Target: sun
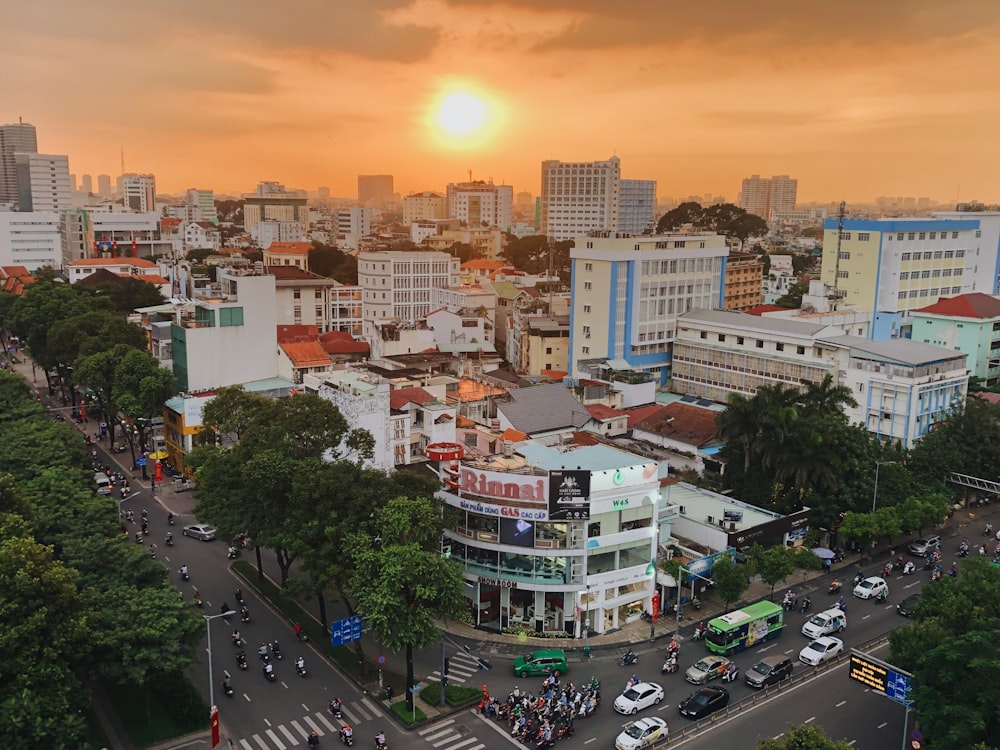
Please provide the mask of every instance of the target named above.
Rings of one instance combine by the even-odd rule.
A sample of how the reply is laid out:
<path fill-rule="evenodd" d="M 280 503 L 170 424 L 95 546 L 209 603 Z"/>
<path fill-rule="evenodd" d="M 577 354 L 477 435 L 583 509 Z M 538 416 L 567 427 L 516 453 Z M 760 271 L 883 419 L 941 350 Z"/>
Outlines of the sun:
<path fill-rule="evenodd" d="M 452 135 L 465 136 L 474 134 L 483 128 L 487 121 L 487 105 L 482 99 L 467 92 L 456 92 L 448 95 L 440 101 L 437 111 L 437 123 L 443 130 Z"/>

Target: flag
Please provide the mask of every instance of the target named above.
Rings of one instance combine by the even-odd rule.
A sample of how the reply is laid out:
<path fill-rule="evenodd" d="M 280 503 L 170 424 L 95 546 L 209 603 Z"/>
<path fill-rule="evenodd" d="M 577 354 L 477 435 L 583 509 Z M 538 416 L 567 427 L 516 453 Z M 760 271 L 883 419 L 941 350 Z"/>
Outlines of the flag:
<path fill-rule="evenodd" d="M 100 250 L 98 241 L 95 240 L 93 244 L 94 246 L 94 256 L 95 258 L 100 256 Z"/>
<path fill-rule="evenodd" d="M 133 235 L 131 244 L 132 246 L 132 256 L 133 258 L 137 258 L 137 244 L 135 239 Z"/>
<path fill-rule="evenodd" d="M 118 245 L 116 240 L 113 240 L 111 244 L 112 250 L 112 257 L 117 257 L 118 255 Z"/>

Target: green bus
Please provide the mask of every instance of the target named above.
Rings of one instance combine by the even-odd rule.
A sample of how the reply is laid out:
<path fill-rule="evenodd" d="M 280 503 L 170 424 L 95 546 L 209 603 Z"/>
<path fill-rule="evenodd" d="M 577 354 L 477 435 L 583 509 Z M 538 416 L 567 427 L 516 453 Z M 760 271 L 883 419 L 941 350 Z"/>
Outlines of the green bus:
<path fill-rule="evenodd" d="M 728 655 L 760 644 L 781 634 L 784 624 L 783 620 L 784 610 L 779 604 L 764 600 L 713 619 L 709 621 L 704 638 L 707 648 L 714 653 Z"/>

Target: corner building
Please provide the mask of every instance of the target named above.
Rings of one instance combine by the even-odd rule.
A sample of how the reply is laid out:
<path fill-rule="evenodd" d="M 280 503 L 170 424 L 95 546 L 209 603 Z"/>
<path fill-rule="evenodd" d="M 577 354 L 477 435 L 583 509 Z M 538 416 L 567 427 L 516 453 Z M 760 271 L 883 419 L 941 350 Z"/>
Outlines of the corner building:
<path fill-rule="evenodd" d="M 661 525 L 676 517 L 676 510 L 661 502 L 658 463 L 604 445 L 551 447 L 530 441 L 507 447 L 502 455 L 454 458 L 464 451 L 460 444 L 449 444 L 457 451 L 439 465 L 445 489 L 439 494 L 454 511 L 454 523 L 445 528 L 445 544 L 452 559 L 460 563 L 475 627 L 502 632 L 510 628 L 525 628 L 538 633 L 562 633 L 579 638 L 585 622 L 592 633 L 601 633 L 639 619 L 643 611 L 649 611 L 655 587 L 654 574 Z M 434 457 L 434 446 L 429 446 L 428 455 Z"/>

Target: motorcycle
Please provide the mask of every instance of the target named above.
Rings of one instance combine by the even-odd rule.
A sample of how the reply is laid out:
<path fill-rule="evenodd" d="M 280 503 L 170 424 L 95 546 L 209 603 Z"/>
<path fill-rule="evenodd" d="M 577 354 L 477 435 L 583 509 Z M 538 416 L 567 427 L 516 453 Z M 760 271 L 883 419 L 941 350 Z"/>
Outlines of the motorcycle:
<path fill-rule="evenodd" d="M 915 565 L 912 561 L 908 561 L 903 567 L 901 574 L 905 576 L 912 575 L 915 569 Z"/>
<path fill-rule="evenodd" d="M 190 576 L 188 571 L 186 570 L 181 570 L 180 573 L 181 580 L 186 582 L 190 580 Z"/>
<path fill-rule="evenodd" d="M 276 675 L 273 670 L 269 671 L 268 672 L 267 665 L 261 668 L 266 679 L 270 682 L 275 682 L 276 678 Z"/>
<path fill-rule="evenodd" d="M 725 683 L 732 683 L 737 679 L 739 671 L 735 664 L 731 664 L 730 667 L 725 670 L 721 677 L 722 681 Z"/>
<path fill-rule="evenodd" d="M 170 547 L 174 546 L 174 542 L 172 534 L 168 534 L 165 538 L 165 546 Z"/>
<path fill-rule="evenodd" d="M 241 610 L 241 621 L 244 623 L 249 623 L 251 619 L 250 614 L 248 608 L 244 607 Z"/>
<path fill-rule="evenodd" d="M 297 662 L 296 667 L 296 671 L 299 676 L 303 678 L 307 676 L 307 670 L 305 666 L 303 665 L 300 666 Z"/>
<path fill-rule="evenodd" d="M 828 594 L 835 594 L 841 592 L 842 586 L 839 580 L 835 580 L 830 583 L 828 590 Z"/>
<path fill-rule="evenodd" d="M 236 658 L 238 666 L 241 670 L 246 671 L 248 668 L 248 664 L 246 659 L 246 655 L 244 651 L 241 651 L 236 654 Z"/>
<path fill-rule="evenodd" d="M 224 692 L 227 697 L 232 697 L 234 694 L 234 690 L 229 679 L 228 678 L 223 681 L 222 685 Z"/>
<path fill-rule="evenodd" d="M 269 643 L 269 649 L 274 656 L 278 660 L 282 660 L 283 656 L 279 645 L 277 641 Z"/>
<path fill-rule="evenodd" d="M 668 656 L 661 669 L 661 674 L 675 673 L 679 669 L 677 657 L 673 656 Z"/>
<path fill-rule="evenodd" d="M 802 601 L 800 607 L 800 612 L 804 614 L 810 610 L 811 606 L 811 601 L 809 597 L 805 597 Z"/>
<path fill-rule="evenodd" d="M 175 525 L 175 519 L 173 514 L 169 512 L 167 519 L 168 525 L 172 526 Z"/>
<path fill-rule="evenodd" d="M 353 746 L 353 734 L 349 735 L 345 733 L 342 728 L 339 734 L 340 741 L 344 744 L 348 746 Z"/>
<path fill-rule="evenodd" d="M 299 642 L 309 642 L 309 637 L 304 630 L 300 630 L 300 631 L 296 633 L 296 640 Z"/>
<path fill-rule="evenodd" d="M 695 641 L 703 639 L 707 631 L 707 627 L 704 626 L 704 624 L 699 624 L 696 628 L 691 639 Z"/>
<path fill-rule="evenodd" d="M 388 750 L 388 746 L 387 741 L 380 741 L 377 736 L 375 739 L 375 744 L 376 750 Z"/>
<path fill-rule="evenodd" d="M 231 638 L 233 645 L 238 649 L 242 649 L 246 642 L 241 636 L 237 635 L 232 635 Z"/>
<path fill-rule="evenodd" d="M 336 701 L 331 701 L 328 709 L 335 719 L 340 720 L 343 718 L 342 705 L 337 703 Z"/>
<path fill-rule="evenodd" d="M 630 649 L 623 654 L 620 660 L 620 666 L 627 666 L 636 664 L 638 661 L 638 656 Z"/>
<path fill-rule="evenodd" d="M 239 550 L 234 547 L 230 547 L 227 552 L 227 559 L 234 560 L 239 557 Z"/>

